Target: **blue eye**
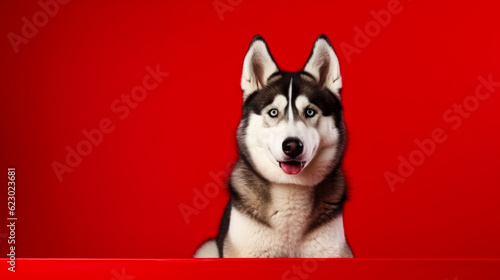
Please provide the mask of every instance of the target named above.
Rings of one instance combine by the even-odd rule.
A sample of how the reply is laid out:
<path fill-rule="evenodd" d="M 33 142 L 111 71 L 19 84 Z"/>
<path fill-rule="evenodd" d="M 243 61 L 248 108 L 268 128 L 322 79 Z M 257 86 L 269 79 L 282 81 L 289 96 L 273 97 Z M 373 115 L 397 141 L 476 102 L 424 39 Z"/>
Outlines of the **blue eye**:
<path fill-rule="evenodd" d="M 310 108 L 308 108 L 307 110 L 306 108 L 305 115 L 306 117 L 311 118 L 315 116 L 316 115 L 316 111 Z"/>
<path fill-rule="evenodd" d="M 270 117 L 274 118 L 278 116 L 278 110 L 276 109 L 271 109 L 268 113 Z"/>

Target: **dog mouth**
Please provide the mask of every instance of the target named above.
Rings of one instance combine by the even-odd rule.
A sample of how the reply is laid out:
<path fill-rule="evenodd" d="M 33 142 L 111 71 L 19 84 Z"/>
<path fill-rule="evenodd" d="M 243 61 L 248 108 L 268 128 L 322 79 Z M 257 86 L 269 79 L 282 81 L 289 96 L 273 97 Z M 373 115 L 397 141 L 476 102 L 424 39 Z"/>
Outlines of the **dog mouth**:
<path fill-rule="evenodd" d="M 288 161 L 286 162 L 279 162 L 279 165 L 282 170 L 287 174 L 294 175 L 300 173 L 301 171 L 304 167 L 306 162 L 292 161 Z"/>

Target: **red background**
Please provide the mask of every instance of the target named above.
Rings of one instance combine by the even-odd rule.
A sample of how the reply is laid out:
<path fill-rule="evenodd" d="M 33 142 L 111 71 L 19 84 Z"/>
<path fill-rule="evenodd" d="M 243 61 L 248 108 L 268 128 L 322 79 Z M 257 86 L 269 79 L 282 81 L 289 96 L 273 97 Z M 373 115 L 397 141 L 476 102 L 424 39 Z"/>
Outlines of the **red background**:
<path fill-rule="evenodd" d="M 194 193 L 215 182 L 210 173 L 224 174 L 228 163 L 236 159 L 235 132 L 241 112 L 242 99 L 239 84 L 243 59 L 250 40 L 257 33 L 266 39 L 279 66 L 285 70 L 299 70 L 305 63 L 315 38 L 323 32 L 330 38 L 339 56 L 344 83 L 343 100 L 349 140 L 344 167 L 350 186 L 350 199 L 346 204 L 344 216 L 346 235 L 356 257 L 500 258 L 499 195 L 499 86 L 455 131 L 443 118 L 443 113 L 475 92 L 480 75 L 500 82 L 500 26 L 494 1 L 401 1 L 402 10 L 358 52 L 347 57 L 340 48 L 341 43 L 355 45 L 355 27 L 363 28 L 374 19 L 370 12 L 386 9 L 388 1 L 275 1 L 244 0 L 219 18 L 211 0 L 165 2 L 73 1 L 59 7 L 59 12 L 15 53 L 7 35 L 11 31 L 21 36 L 24 16 L 30 20 L 40 8 L 36 1 L 3 1 L 0 5 L 1 96 L 0 103 L 0 170 L 6 174 L 0 196 L 1 217 L 6 217 L 7 167 L 16 167 L 17 203 L 16 253 L 18 257 L 67 257 L 164 258 L 189 257 L 204 239 L 215 236 L 227 195 L 222 191 L 186 223 L 179 209 L 180 205 L 193 206 Z M 59 182 L 51 165 L 55 161 L 65 164 L 66 146 L 74 147 L 85 138 L 81 130 L 96 129 L 103 118 L 110 118 L 116 127 L 88 156 Z M 416 149 L 415 140 L 429 138 L 433 129 L 441 127 L 448 136 L 413 174 L 391 189 L 383 176 L 386 171 L 397 172 L 399 154 L 406 158 Z M 157 66 L 170 75 L 122 120 L 110 108 L 113 101 L 142 83 L 148 65 Z M 0 235 L 2 256 L 6 251 L 6 235 Z M 5 234 L 5 227 L 0 227 L 0 234 Z"/>

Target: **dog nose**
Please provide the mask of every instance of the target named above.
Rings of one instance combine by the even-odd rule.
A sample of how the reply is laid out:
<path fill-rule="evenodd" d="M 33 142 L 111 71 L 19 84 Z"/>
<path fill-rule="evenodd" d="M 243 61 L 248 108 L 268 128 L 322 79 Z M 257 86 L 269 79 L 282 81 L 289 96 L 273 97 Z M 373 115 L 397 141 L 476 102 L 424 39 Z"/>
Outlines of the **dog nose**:
<path fill-rule="evenodd" d="M 303 149 L 303 143 L 297 138 L 286 138 L 282 145 L 283 152 L 288 156 L 293 158 L 298 156 L 302 153 Z"/>

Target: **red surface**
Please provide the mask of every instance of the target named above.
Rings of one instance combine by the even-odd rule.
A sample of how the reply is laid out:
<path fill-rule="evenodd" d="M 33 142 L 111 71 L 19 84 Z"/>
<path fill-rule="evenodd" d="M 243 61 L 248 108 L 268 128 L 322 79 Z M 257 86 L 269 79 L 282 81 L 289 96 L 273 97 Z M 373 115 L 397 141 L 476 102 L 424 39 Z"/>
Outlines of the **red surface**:
<path fill-rule="evenodd" d="M 7 36 L 11 32 L 22 35 L 23 16 L 31 20 L 40 7 L 36 1 L 1 1 L 0 8 L 0 61 L 0 175 L 10 166 L 16 167 L 17 257 L 188 258 L 203 240 L 214 235 L 228 195 L 217 189 L 218 180 L 227 175 L 227 166 L 236 158 L 235 135 L 242 100 L 239 82 L 244 54 L 254 34 L 263 35 L 280 67 L 286 70 L 299 70 L 305 62 L 316 37 L 321 33 L 328 35 L 339 55 L 344 82 L 343 100 L 349 139 L 344 168 L 350 184 L 350 201 L 346 204 L 344 221 L 347 236 L 356 257 L 483 258 L 500 258 L 499 187 L 500 87 L 493 87 L 494 92 L 465 118 L 453 113 L 446 119 L 442 116 L 457 103 L 470 99 L 481 82 L 477 78 L 490 76 L 500 82 L 500 29 L 497 4 L 492 1 L 400 1 L 386 26 L 371 30 L 373 37 L 349 56 L 340 47 L 355 46 L 356 30 L 371 26 L 375 13 L 387 9 L 389 1 L 284 1 L 244 0 L 220 19 L 211 1 L 158 1 L 135 3 L 124 1 L 73 1 L 59 7 L 59 11 L 16 53 Z M 441 128 L 447 136 L 412 174 L 391 188 L 383 175 L 388 171 L 397 173 L 400 155 L 405 159 L 418 148 L 414 141 L 430 138 L 435 128 Z M 59 181 L 52 166 L 55 161 L 66 165 L 67 145 L 73 149 L 86 138 L 81 130 L 95 130 L 106 117 L 110 119 L 114 128 L 83 160 Z M 125 111 L 113 112 L 112 105 L 123 94 L 129 95 L 148 73 L 146 66 L 157 66 L 170 74 L 125 116 Z M 391 267 L 391 263 L 372 262 L 354 272 L 363 275 Z M 0 221 L 6 221 L 6 173 L 0 191 Z M 166 273 L 177 265 L 188 267 L 183 261 L 171 263 L 144 262 L 152 266 L 159 265 Z M 404 278 L 420 276 L 419 262 L 410 264 Z M 199 206 L 186 222 L 179 209 Z M 43 268 L 45 262 L 26 262 L 30 272 Z M 0 235 L 0 257 L 7 254 L 5 235 Z M 206 188 L 214 192 L 205 201 L 196 197 Z M 465 264 L 481 274 L 481 261 Z M 435 279 L 453 278 L 455 271 L 450 269 Z M 430 262 L 429 269 L 445 266 L 445 262 Z M 71 268 L 52 262 L 47 269 Z M 280 262 L 266 261 L 264 266 L 269 269 Z M 451 263 L 450 268 L 460 268 L 463 263 Z M 208 263 L 197 263 L 201 272 Z M 218 269 L 226 268 L 225 262 L 217 264 Z M 0 234 L 5 234 L 5 226 L 0 226 Z"/>
<path fill-rule="evenodd" d="M 173 259 L 68 259 L 24 259 L 19 262 L 20 266 L 15 274 L 0 269 L 0 276 L 6 276 L 10 279 L 97 279 L 109 280 L 158 279 L 235 279 L 279 279 L 288 280 L 311 279 L 378 279 L 389 280 L 393 279 L 422 280 L 459 280 L 498 279 L 500 275 L 498 268 L 500 260 L 460 260 L 438 259 L 341 259 L 251 259 L 239 260 L 235 259 L 215 260 Z"/>

